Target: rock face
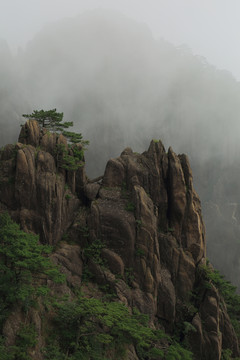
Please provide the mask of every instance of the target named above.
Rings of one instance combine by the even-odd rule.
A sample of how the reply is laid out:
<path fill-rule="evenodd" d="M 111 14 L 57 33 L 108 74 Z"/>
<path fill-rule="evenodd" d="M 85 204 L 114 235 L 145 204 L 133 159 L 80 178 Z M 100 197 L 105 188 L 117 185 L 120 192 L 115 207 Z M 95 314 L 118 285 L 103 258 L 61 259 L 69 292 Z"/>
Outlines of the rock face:
<path fill-rule="evenodd" d="M 66 139 L 61 135 L 48 133 L 45 129 L 41 129 L 36 121 L 28 121 L 22 128 L 19 138 L 19 142 L 15 145 L 9 145 L 1 152 L 0 159 L 1 166 L 0 171 L 1 186 L 0 191 L 0 199 L 2 208 L 6 207 L 14 219 L 21 224 L 24 231 L 32 231 L 39 235 L 42 242 L 56 245 L 72 222 L 73 215 L 79 207 L 81 202 L 79 198 L 76 194 L 85 183 L 86 179 L 84 168 L 80 168 L 77 172 L 68 171 L 58 167 L 55 151 L 57 145 L 61 144 L 67 147 Z M 75 186 L 75 181 L 76 176 L 78 180 L 79 189 Z"/>
<path fill-rule="evenodd" d="M 22 129 L 17 145 L 6 145 L 0 156 L 0 209 L 7 209 L 10 213 L 21 225 L 24 230 L 40 234 L 40 241 L 58 245 L 58 249 L 53 255 L 54 262 L 60 265 L 66 275 L 69 288 L 63 287 L 59 292 L 71 294 L 71 288 L 81 286 L 84 269 L 92 274 L 91 281 L 101 285 L 108 285 L 116 294 L 119 300 L 131 308 L 135 307 L 144 313 L 149 315 L 152 326 L 157 328 L 162 327 L 171 335 L 178 334 L 188 345 L 193 352 L 195 360 L 220 360 L 222 349 L 231 349 L 233 356 L 239 356 L 238 342 L 222 299 L 214 286 L 204 289 L 203 281 L 199 275 L 199 269 L 206 264 L 206 250 L 204 225 L 202 220 L 200 201 L 193 187 L 192 174 L 187 157 L 183 155 L 177 156 L 171 148 L 166 152 L 161 142 L 152 141 L 148 150 L 142 154 L 135 153 L 129 148 L 125 149 L 119 158 L 109 160 L 103 178 L 95 182 L 87 181 L 83 167 L 76 172 L 59 169 L 55 151 L 57 143 L 66 145 L 64 137 L 54 134 L 48 134 L 44 129 L 40 129 L 36 122 L 27 122 Z M 101 244 L 98 255 L 102 262 L 96 261 L 95 255 L 89 256 L 85 250 L 87 244 Z M 10 319 L 4 327 L 13 332 Z M 190 324 L 189 332 L 178 324 Z M 40 353 L 36 352 L 34 359 L 41 359 Z M 67 244 L 66 239 L 73 241 L 75 245 Z M 59 242 L 65 233 L 65 242 Z M 138 359 L 133 348 L 132 353 Z"/>
<path fill-rule="evenodd" d="M 111 252 L 106 258 L 108 263 L 109 270 L 114 274 L 124 274 L 124 280 L 129 283 L 129 271 L 131 271 L 130 290 L 120 289 L 120 299 L 129 305 L 134 306 L 151 316 L 153 323 L 156 318 L 163 323 L 165 328 L 171 333 L 178 322 L 184 321 L 182 312 L 186 311 L 186 320 L 193 325 L 196 331 L 189 334 L 188 340 L 194 350 L 195 359 L 220 359 L 222 350 L 223 338 L 230 337 L 232 342 L 231 346 L 225 342 L 225 347 L 230 348 L 235 355 L 239 353 L 237 339 L 225 309 L 220 307 L 220 300 L 216 289 L 206 290 L 198 296 L 202 299 L 198 310 L 193 313 L 188 309 L 191 299 L 191 295 L 196 286 L 198 266 L 206 263 L 205 232 L 201 214 L 200 200 L 193 188 L 191 171 L 187 157 L 183 155 L 178 156 L 170 149 L 167 154 L 161 142 L 152 141 L 147 152 L 140 154 L 133 153 L 131 149 L 124 150 L 119 158 L 110 160 L 107 165 L 101 186 L 95 199 L 91 203 L 91 213 L 89 219 L 90 237 L 92 241 L 100 238 Z"/>

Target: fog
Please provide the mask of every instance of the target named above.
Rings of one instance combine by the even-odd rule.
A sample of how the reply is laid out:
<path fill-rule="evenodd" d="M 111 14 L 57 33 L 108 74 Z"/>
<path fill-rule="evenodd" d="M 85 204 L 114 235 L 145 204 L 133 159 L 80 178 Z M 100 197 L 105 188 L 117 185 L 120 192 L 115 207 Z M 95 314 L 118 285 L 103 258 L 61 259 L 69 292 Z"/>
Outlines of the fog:
<path fill-rule="evenodd" d="M 15 51 L 20 47 L 24 47 L 29 40 L 47 24 L 68 17 L 72 17 L 85 11 L 90 9 L 101 8 L 109 8 L 119 11 L 133 19 L 147 24 L 150 28 L 155 38 L 163 38 L 178 46 L 182 44 L 187 44 L 195 54 L 201 55 L 207 58 L 209 62 L 215 65 L 219 68 L 226 69 L 234 74 L 240 80 L 240 50 L 238 42 L 240 4 L 238 0 L 180 0 L 67 0 L 0 0 L 1 9 L 0 14 L 0 37 L 6 40 L 11 48 Z"/>
<path fill-rule="evenodd" d="M 19 126 L 24 120 L 20 115 L 34 110 L 55 108 L 64 114 L 64 121 L 74 121 L 76 131 L 81 132 L 86 140 L 90 140 L 90 146 L 86 153 L 87 172 L 90 177 L 102 175 L 108 159 L 119 155 L 126 146 L 131 146 L 134 151 L 142 152 L 146 150 L 152 138 L 162 139 L 166 148 L 171 145 L 176 153 L 188 153 L 193 170 L 195 187 L 201 196 L 207 230 L 208 252 L 211 262 L 239 286 L 240 263 L 239 259 L 240 241 L 240 187 L 239 183 L 240 165 L 239 157 L 240 143 L 240 84 L 229 71 L 219 69 L 184 45 L 178 46 L 166 40 L 158 38 L 151 28 L 141 19 L 135 19 L 113 10 L 97 9 L 84 12 L 76 16 L 55 21 L 46 25 L 31 38 L 21 50 L 14 52 L 4 39 L 0 43 L 0 73 L 1 77 L 0 90 L 0 145 L 17 141 Z"/>
<path fill-rule="evenodd" d="M 23 52 L 15 59 L 16 63 L 18 78 L 24 91 L 26 112 L 41 108 L 57 108 L 65 113 L 65 120 L 73 120 L 76 126 L 91 143 L 89 151 L 91 157 L 98 157 L 102 159 L 87 165 L 91 176 L 103 171 L 103 165 L 110 156 L 116 156 L 126 146 L 133 145 L 136 151 L 143 151 L 152 137 L 160 137 L 167 146 L 171 145 L 179 152 L 187 152 L 191 158 L 204 162 L 210 158 L 220 157 L 227 161 L 231 161 L 238 155 L 239 145 L 240 85 L 228 71 L 220 71 L 199 56 L 194 56 L 187 47 L 176 47 L 163 40 L 156 40 L 148 27 L 114 11 L 97 10 L 90 11 L 71 19 L 65 19 L 47 26 L 30 41 Z M 99 145 L 99 132 L 104 133 Z"/>

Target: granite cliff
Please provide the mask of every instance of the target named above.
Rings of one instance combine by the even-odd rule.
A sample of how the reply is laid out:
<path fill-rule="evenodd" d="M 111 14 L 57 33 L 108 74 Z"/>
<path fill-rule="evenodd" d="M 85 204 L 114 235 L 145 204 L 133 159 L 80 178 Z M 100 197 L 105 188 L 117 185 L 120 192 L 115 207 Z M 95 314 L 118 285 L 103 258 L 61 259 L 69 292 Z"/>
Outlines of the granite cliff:
<path fill-rule="evenodd" d="M 73 300 L 77 289 L 81 290 L 87 298 L 101 298 L 109 294 L 114 294 L 114 302 L 119 302 L 126 305 L 131 313 L 135 309 L 149 316 L 149 326 L 153 329 L 160 329 L 190 350 L 193 359 L 220 360 L 228 351 L 234 359 L 240 356 L 237 336 L 230 320 L 222 294 L 208 275 L 215 272 L 207 263 L 205 231 L 201 213 L 200 200 L 193 187 L 192 173 L 187 156 L 175 154 L 171 148 L 166 152 L 161 141 L 151 141 L 149 149 L 141 154 L 133 152 L 131 148 L 126 148 L 119 157 L 108 161 L 104 175 L 94 180 L 89 180 L 85 174 L 84 163 L 75 171 L 63 169 L 59 165 L 55 147 L 60 144 L 67 146 L 66 139 L 61 135 L 50 133 L 43 129 L 34 121 L 28 121 L 22 128 L 17 145 L 6 145 L 0 152 L 0 210 L 8 212 L 24 231 L 39 234 L 41 243 L 53 245 L 54 249 L 51 258 L 66 276 L 66 283 L 55 285 L 48 279 L 49 289 L 54 296 L 67 296 Z M 39 298 L 39 307 L 30 309 L 26 315 L 17 303 L 3 326 L 2 333 L 5 337 L 7 346 L 13 346 L 16 341 L 16 334 L 23 322 L 33 324 L 37 334 L 37 340 L 28 353 L 31 359 L 45 359 L 41 349 L 46 345 L 47 329 L 52 326 L 51 311 L 47 311 Z M 142 357 L 134 344 L 127 344 L 125 359 L 174 359 L 167 355 L 169 341 L 165 340 L 157 347 L 164 352 L 164 356 Z M 106 355 L 106 359 L 116 359 L 116 355 L 113 350 Z"/>

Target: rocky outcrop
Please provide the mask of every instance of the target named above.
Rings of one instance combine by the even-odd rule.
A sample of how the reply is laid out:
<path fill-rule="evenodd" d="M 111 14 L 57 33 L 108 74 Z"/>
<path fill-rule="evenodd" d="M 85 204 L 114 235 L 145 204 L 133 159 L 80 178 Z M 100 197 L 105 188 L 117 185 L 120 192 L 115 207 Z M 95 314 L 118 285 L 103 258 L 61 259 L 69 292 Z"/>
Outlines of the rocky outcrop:
<path fill-rule="evenodd" d="M 58 166 L 58 162 L 56 156 L 56 145 L 62 144 L 67 147 L 66 139 L 61 135 L 48 133 L 46 129 L 41 129 L 36 121 L 28 121 L 22 128 L 19 138 L 19 142 L 15 145 L 9 145 L 0 153 L 0 176 L 1 182 L 0 195 L 1 207 L 5 206 L 15 220 L 17 220 L 25 231 L 32 231 L 40 235 L 41 242 L 52 244 L 56 244 L 62 237 L 66 230 L 72 223 L 73 215 L 80 206 L 81 201 L 77 195 L 84 185 L 86 179 L 84 168 L 81 168 L 76 172 L 65 170 Z M 75 178 L 79 179 L 76 187 L 76 182 Z"/>
<path fill-rule="evenodd" d="M 160 141 L 152 141 L 148 150 L 142 154 L 135 153 L 129 148 L 125 149 L 119 158 L 108 160 L 104 176 L 92 181 L 87 181 L 83 167 L 74 172 L 59 168 L 55 149 L 58 144 L 66 145 L 66 140 L 60 135 L 47 133 L 45 129 L 40 129 L 36 122 L 27 122 L 22 129 L 17 145 L 7 145 L 0 154 L 0 181 L 1 209 L 7 209 L 26 231 L 32 231 L 40 235 L 40 241 L 58 245 L 52 258 L 66 276 L 67 284 L 55 286 L 50 282 L 51 292 L 74 297 L 74 288 L 82 288 L 85 277 L 89 276 L 88 281 L 93 284 L 94 292 L 91 288 L 84 289 L 89 296 L 95 295 L 94 285 L 106 286 L 116 295 L 117 299 L 127 305 L 130 309 L 135 308 L 148 315 L 152 328 L 163 328 L 171 336 L 176 336 L 193 350 L 195 360 L 220 360 L 222 349 L 230 349 L 234 357 L 239 355 L 238 342 L 222 298 L 216 288 L 210 282 L 208 287 L 204 286 L 206 281 L 199 276 L 199 269 L 206 264 L 206 250 L 204 225 L 202 219 L 200 201 L 193 187 L 192 174 L 186 155 L 176 155 L 171 148 L 166 152 Z M 129 358 L 138 359 L 134 348 L 129 346 Z M 5 328 L 14 332 L 11 319 L 6 322 Z M 42 359 L 39 353 L 32 359 Z"/>
<path fill-rule="evenodd" d="M 125 149 L 119 158 L 110 160 L 107 165 L 101 186 L 96 193 L 95 199 L 89 197 L 91 204 L 91 213 L 88 219 L 91 242 L 99 238 L 107 248 L 103 250 L 103 256 L 107 261 L 108 267 L 111 273 L 121 275 L 123 280 L 131 287 L 127 289 L 122 285 L 114 285 L 114 280 L 108 275 L 103 275 L 116 290 L 120 299 L 130 306 L 134 306 L 150 316 L 153 322 L 158 318 L 170 333 L 174 333 L 177 323 L 190 323 L 194 327 L 186 337 L 184 328 L 180 336 L 186 339 L 194 351 L 196 359 L 220 359 L 223 343 L 225 348 L 230 348 L 235 356 L 239 353 L 237 339 L 226 311 L 221 307 L 219 296 L 215 288 L 199 295 L 200 301 L 192 313 L 191 308 L 192 294 L 197 285 L 201 287 L 197 279 L 198 267 L 206 262 L 205 232 L 201 214 L 200 200 L 193 188 L 191 171 L 187 157 L 183 155 L 178 156 L 170 149 L 167 154 L 161 142 L 152 141 L 147 152 L 140 154 L 133 153 L 130 148 Z M 99 282 L 99 267 L 94 271 Z M 226 337 L 231 338 L 232 344 L 226 342 Z"/>

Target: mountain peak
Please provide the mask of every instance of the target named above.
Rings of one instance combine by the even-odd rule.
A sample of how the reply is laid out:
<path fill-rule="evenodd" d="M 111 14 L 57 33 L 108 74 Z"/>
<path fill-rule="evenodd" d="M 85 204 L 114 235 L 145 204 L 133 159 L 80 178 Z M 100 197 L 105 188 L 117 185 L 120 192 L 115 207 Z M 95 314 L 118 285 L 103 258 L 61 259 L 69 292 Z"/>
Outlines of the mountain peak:
<path fill-rule="evenodd" d="M 212 271 L 206 264 L 205 232 L 201 214 L 200 200 L 193 187 L 191 169 L 186 155 L 176 155 L 170 147 L 167 153 L 161 141 L 152 140 L 147 151 L 141 154 L 133 152 L 128 146 L 119 157 L 109 160 L 103 176 L 91 181 L 85 176 L 84 163 L 77 171 L 61 167 L 61 159 L 57 150 L 59 144 L 71 152 L 66 140 L 62 135 L 48 132 L 35 121 L 28 121 L 21 129 L 18 144 L 5 146 L 0 155 L 0 209 L 7 210 L 26 232 L 33 232 L 40 235 L 40 242 L 57 245 L 55 252 L 51 256 L 53 261 L 59 264 L 68 281 L 57 290 L 53 287 L 51 291 L 63 294 L 70 293 L 73 300 L 76 289 L 83 289 L 87 298 L 92 297 L 97 286 L 101 294 L 103 286 L 112 290 L 117 301 L 126 305 L 132 312 L 134 308 L 147 315 L 154 329 L 162 328 L 171 336 L 178 336 L 181 343 L 188 343 L 195 359 L 219 360 L 223 349 L 229 348 L 235 356 L 239 355 L 237 338 L 233 329 L 220 293 L 207 276 Z M 13 321 L 17 321 L 16 329 L 21 326 L 22 312 L 21 308 L 17 308 L 14 318 L 10 315 L 5 324 L 3 332 L 9 345 L 13 345 L 15 339 L 9 332 L 13 327 Z M 134 359 L 141 359 L 137 349 L 133 347 Z M 41 326 L 37 326 L 37 338 L 42 338 Z M 43 359 L 38 350 L 32 359 Z M 36 327 L 36 318 L 32 316 L 31 320 Z M 86 273 L 90 285 L 86 286 Z M 48 318 L 42 309 L 41 316 Z"/>

